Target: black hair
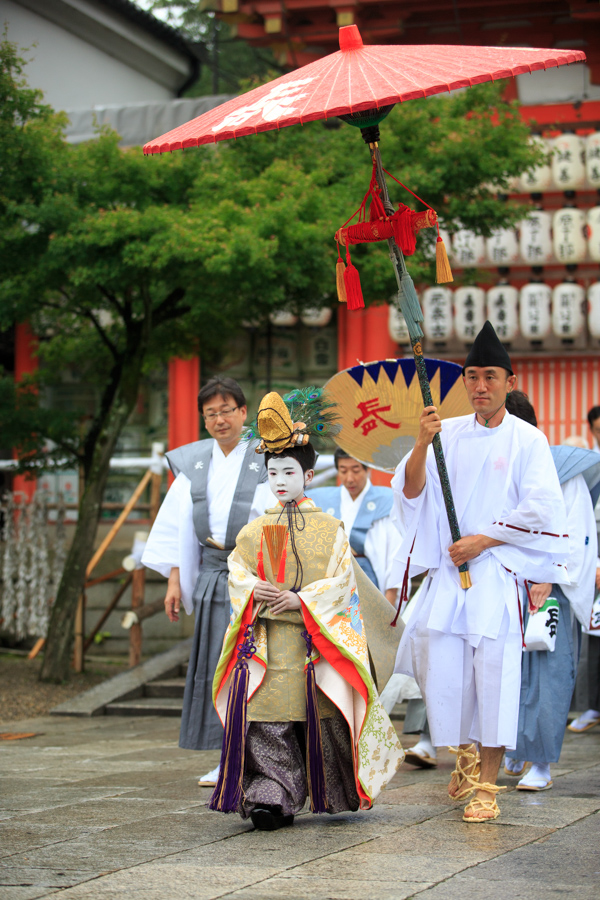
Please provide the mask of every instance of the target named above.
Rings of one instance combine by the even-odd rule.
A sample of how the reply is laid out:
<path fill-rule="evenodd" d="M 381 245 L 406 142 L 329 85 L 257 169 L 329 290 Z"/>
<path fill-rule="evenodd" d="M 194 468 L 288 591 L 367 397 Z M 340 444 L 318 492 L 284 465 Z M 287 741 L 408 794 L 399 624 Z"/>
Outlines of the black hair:
<path fill-rule="evenodd" d="M 587 417 L 590 428 L 592 428 L 593 422 L 600 418 L 600 406 L 594 406 L 588 411 Z"/>
<path fill-rule="evenodd" d="M 336 469 L 340 469 L 339 468 L 338 462 L 343 459 L 351 459 L 357 462 L 360 462 L 339 447 L 334 451 L 334 464 Z M 368 466 L 362 463 L 360 463 L 366 471 L 368 470 Z"/>
<path fill-rule="evenodd" d="M 265 465 L 268 469 L 269 461 L 273 458 L 279 459 L 290 458 L 297 460 L 301 467 L 303 472 L 314 469 L 316 461 L 316 451 L 312 445 L 309 443 L 301 446 L 288 448 L 278 454 L 267 450 L 265 453 Z"/>
<path fill-rule="evenodd" d="M 238 408 L 247 405 L 247 401 L 240 385 L 233 378 L 227 377 L 215 376 L 208 381 L 201 389 L 198 395 L 198 408 L 200 413 L 203 413 L 204 405 L 215 397 L 220 395 L 225 399 L 230 395 L 233 399 Z"/>
<path fill-rule="evenodd" d="M 538 425 L 535 409 L 529 400 L 528 395 L 522 391 L 518 390 L 514 390 L 508 393 L 506 400 L 506 408 L 509 413 L 527 422 L 535 427 Z"/>

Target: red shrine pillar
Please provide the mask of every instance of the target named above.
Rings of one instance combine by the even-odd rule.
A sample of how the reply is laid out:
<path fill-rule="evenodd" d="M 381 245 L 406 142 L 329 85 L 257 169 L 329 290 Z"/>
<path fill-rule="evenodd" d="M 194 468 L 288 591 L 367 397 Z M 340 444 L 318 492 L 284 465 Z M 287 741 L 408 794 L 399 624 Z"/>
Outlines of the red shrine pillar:
<path fill-rule="evenodd" d="M 365 310 L 364 358 L 365 362 L 392 358 L 396 358 L 399 352 L 398 346 L 390 337 L 388 328 L 389 308 L 387 304 L 372 306 Z"/>
<path fill-rule="evenodd" d="M 14 381 L 18 384 L 25 375 L 36 372 L 39 366 L 37 354 L 39 341 L 32 331 L 28 322 L 16 324 L 15 331 L 14 358 Z M 13 490 L 23 492 L 30 501 L 36 489 L 36 480 L 32 478 L 27 478 L 23 475 L 16 475 L 13 480 Z M 17 453 L 13 450 L 13 457 L 17 459 Z"/>
<path fill-rule="evenodd" d="M 176 358 L 171 359 L 169 363 L 169 379 L 168 383 L 169 399 L 168 430 L 168 450 L 199 440 L 199 413 L 197 403 L 197 398 L 200 386 L 200 359 L 196 357 L 188 360 Z M 169 484 L 173 479 L 169 474 Z"/>

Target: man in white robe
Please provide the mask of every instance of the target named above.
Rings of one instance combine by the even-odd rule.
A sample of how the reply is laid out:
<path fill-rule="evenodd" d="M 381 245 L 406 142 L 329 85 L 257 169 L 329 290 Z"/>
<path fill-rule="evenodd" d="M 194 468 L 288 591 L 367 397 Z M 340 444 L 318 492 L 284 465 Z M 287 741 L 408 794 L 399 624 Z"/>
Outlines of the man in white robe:
<path fill-rule="evenodd" d="M 400 572 L 408 566 L 410 576 L 430 570 L 418 604 L 401 640 L 396 671 L 416 677 L 426 703 L 433 745 L 458 745 L 457 767 L 449 786 L 450 797 L 461 799 L 469 794 L 477 780 L 476 744 L 481 748 L 479 789 L 465 810 L 464 821 L 479 822 L 498 817 L 496 778 L 505 747 L 516 747 L 522 644 L 522 617 L 518 587 L 524 581 L 568 583 L 564 561 L 569 549 L 563 498 L 546 438 L 538 430 L 505 412 L 505 398 L 516 382 L 509 358 L 488 321 L 468 354 L 463 372 L 466 391 L 476 415 L 444 420 L 443 427 L 434 407 L 427 407 L 421 417 L 419 435 L 411 454 L 400 463 L 392 484 L 405 536 L 399 558 Z M 441 487 L 431 444 L 435 434 L 440 433 L 462 539 L 453 543 L 444 507 Z M 468 562 L 473 586 L 463 590 L 457 567 Z"/>
<path fill-rule="evenodd" d="M 397 597 L 397 586 L 393 579 L 394 560 L 401 544 L 401 537 L 392 520 L 393 493 L 390 487 L 372 485 L 369 475 L 369 468 L 337 447 L 333 457 L 341 484 L 337 486 L 313 488 L 307 493 L 323 511 L 341 520 L 348 536 L 353 555 L 365 573 L 395 607 Z"/>
<path fill-rule="evenodd" d="M 263 513 L 272 500 L 262 460 L 254 453 L 258 442 L 240 441 L 247 412 L 246 401 L 239 384 L 230 378 L 213 378 L 200 391 L 198 401 L 210 439 L 192 443 L 168 452 L 167 459 L 176 477 L 158 513 L 142 557 L 143 564 L 169 578 L 164 608 L 171 622 L 178 621 L 181 604 L 188 614 L 195 613 L 196 624 L 185 689 L 179 746 L 189 749 L 220 749 L 222 741 L 222 727 L 212 704 L 212 683 L 230 613 L 227 585 L 227 558 L 242 527 Z M 208 785 L 216 783 L 218 768 L 202 778 L 199 783 Z"/>

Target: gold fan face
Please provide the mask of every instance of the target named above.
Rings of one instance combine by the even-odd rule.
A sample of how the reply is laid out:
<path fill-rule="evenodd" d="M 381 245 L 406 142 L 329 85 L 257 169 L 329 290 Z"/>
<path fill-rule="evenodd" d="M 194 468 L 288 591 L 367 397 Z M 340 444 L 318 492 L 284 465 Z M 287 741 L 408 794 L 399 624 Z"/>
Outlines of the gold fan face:
<path fill-rule="evenodd" d="M 328 394 L 337 404 L 342 429 L 335 439 L 337 444 L 351 456 L 374 468 L 390 472 L 394 471 L 398 463 L 413 447 L 419 430 L 419 420 L 424 407 L 413 358 L 379 361 L 356 366 L 336 374 L 325 386 Z M 470 414 L 472 410 L 463 384 L 461 366 L 444 360 L 426 360 L 433 401 L 442 419 Z"/>

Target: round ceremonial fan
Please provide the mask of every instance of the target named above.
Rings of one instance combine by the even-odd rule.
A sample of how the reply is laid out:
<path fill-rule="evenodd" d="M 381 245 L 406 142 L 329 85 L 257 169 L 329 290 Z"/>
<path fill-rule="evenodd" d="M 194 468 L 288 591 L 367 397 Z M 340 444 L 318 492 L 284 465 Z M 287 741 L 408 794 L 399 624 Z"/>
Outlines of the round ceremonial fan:
<path fill-rule="evenodd" d="M 388 472 L 394 471 L 398 463 L 414 446 L 419 427 L 419 419 L 423 409 L 423 402 L 413 358 L 386 360 L 357 365 L 338 373 L 327 382 L 324 389 L 337 406 L 341 431 L 335 438 L 336 443 L 351 456 L 373 468 Z M 443 360 L 425 359 L 434 403 L 442 419 L 473 413 L 461 378 L 462 366 Z"/>

